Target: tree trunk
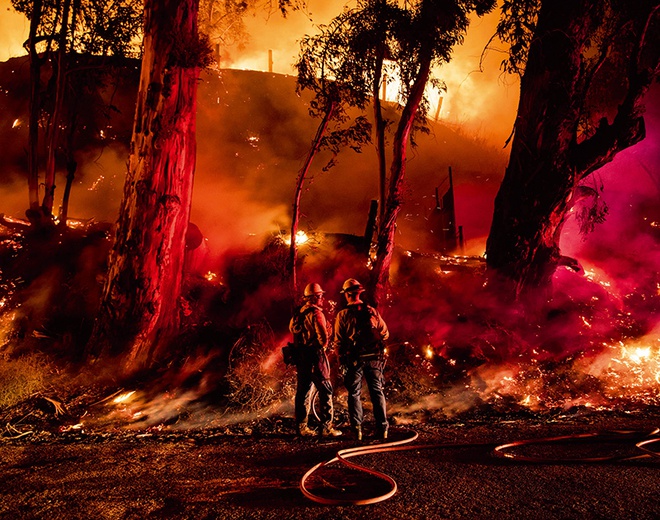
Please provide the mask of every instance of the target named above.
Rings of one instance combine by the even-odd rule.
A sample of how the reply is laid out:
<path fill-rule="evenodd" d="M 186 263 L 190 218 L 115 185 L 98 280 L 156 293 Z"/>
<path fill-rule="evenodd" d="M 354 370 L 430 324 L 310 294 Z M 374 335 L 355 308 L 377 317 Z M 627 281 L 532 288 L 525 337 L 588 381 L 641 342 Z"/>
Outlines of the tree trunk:
<path fill-rule="evenodd" d="M 47 137 L 47 156 L 44 182 L 45 188 L 42 209 L 43 215 L 52 220 L 53 212 L 54 196 L 56 185 L 56 155 L 60 133 L 61 116 L 64 99 L 67 70 L 66 60 L 67 56 L 67 42 L 69 23 L 69 15 L 71 0 L 64 0 L 58 44 L 57 63 L 57 75 L 55 85 L 55 96 Z"/>
<path fill-rule="evenodd" d="M 420 59 L 420 67 L 399 121 L 393 142 L 393 156 L 390 171 L 389 185 L 383 220 L 380 224 L 377 242 L 377 255 L 372 276 L 373 293 L 376 304 L 383 301 L 387 291 L 389 280 L 389 272 L 394 250 L 396 226 L 396 222 L 402 203 L 403 181 L 405 176 L 407 148 L 413 124 L 430 75 L 431 53 Z"/>
<path fill-rule="evenodd" d="M 65 187 L 63 193 L 62 202 L 58 217 L 59 222 L 58 225 L 63 228 L 67 227 L 68 213 L 68 209 L 71 191 L 77 168 L 77 162 L 75 161 L 73 149 L 74 145 L 74 136 L 77 124 L 77 118 L 73 115 L 69 120 L 69 127 L 67 133 L 67 140 L 65 153 L 66 157 L 66 167 L 67 173 Z"/>
<path fill-rule="evenodd" d="M 305 181 L 313 160 L 320 148 L 322 139 L 326 132 L 328 125 L 334 114 L 336 107 L 336 103 L 331 102 L 318 128 L 310 150 L 303 166 L 299 172 L 296 182 L 296 188 L 294 198 L 292 214 L 291 235 L 291 239 L 289 259 L 289 266 L 291 277 L 291 294 L 294 301 L 297 294 L 297 274 L 296 270 L 297 256 L 297 250 L 296 237 L 298 229 L 300 214 L 300 202 Z"/>
<path fill-rule="evenodd" d="M 128 171 L 117 227 L 115 243 L 111 252 L 108 278 L 90 346 L 101 349 L 102 354 L 127 354 L 126 369 L 130 372 L 148 367 L 163 356 L 163 348 L 179 326 L 178 302 L 182 283 L 186 233 L 189 220 L 195 164 L 196 93 L 199 69 L 199 43 L 197 31 L 198 0 L 146 0 L 144 42 L 141 75 Z"/>
<path fill-rule="evenodd" d="M 78 98 L 74 97 L 68 104 L 67 130 L 67 134 L 65 146 L 65 159 L 67 175 L 60 208 L 58 216 L 58 225 L 62 228 L 66 228 L 68 217 L 68 209 L 71 191 L 77 168 L 77 162 L 75 161 L 74 150 L 75 135 L 77 128 L 77 122 L 79 107 Z M 71 23 L 72 31 L 75 31 L 80 4 L 80 0 L 73 0 L 73 7 L 71 17 Z"/>
<path fill-rule="evenodd" d="M 38 27 L 40 23 L 42 12 L 42 0 L 35 0 L 33 5 L 28 42 L 28 50 L 30 58 L 30 90 L 29 113 L 28 148 L 27 154 L 28 164 L 28 183 L 29 205 L 27 215 L 32 224 L 39 224 L 41 215 L 39 200 L 38 143 L 38 125 L 41 106 L 40 100 L 41 74 L 41 61 L 36 48 Z"/>
<path fill-rule="evenodd" d="M 379 180 L 379 195 L 380 199 L 379 210 L 379 230 L 385 219 L 385 206 L 387 182 L 387 177 L 385 131 L 385 122 L 383 117 L 381 101 L 380 102 L 381 83 L 384 79 L 382 74 L 385 50 L 385 43 L 380 43 L 377 48 L 373 88 L 373 102 L 375 126 L 376 138 L 376 150 L 378 158 Z"/>
<path fill-rule="evenodd" d="M 588 0 L 553 0 L 543 2 L 539 15 L 538 24 L 521 82 L 521 93 L 510 159 L 503 181 L 495 201 L 495 209 L 486 251 L 488 265 L 509 280 L 512 296 L 519 296 L 528 290 L 549 288 L 560 257 L 558 244 L 563 223 L 579 180 L 613 158 L 616 152 L 642 139 L 644 134 L 642 121 L 635 112 L 644 89 L 636 86 L 634 95 L 621 107 L 613 125 L 606 123 L 590 138 L 580 142 L 580 128 L 588 90 L 593 77 L 585 73 L 587 68 L 583 54 L 592 41 L 594 27 L 600 23 L 599 15 Z"/>

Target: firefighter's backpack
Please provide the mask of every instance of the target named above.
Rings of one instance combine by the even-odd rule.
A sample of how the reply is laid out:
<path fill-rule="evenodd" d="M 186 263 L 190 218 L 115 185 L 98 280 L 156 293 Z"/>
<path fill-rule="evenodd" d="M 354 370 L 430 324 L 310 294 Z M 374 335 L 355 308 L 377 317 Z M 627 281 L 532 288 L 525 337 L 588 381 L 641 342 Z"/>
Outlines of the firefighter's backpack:
<path fill-rule="evenodd" d="M 369 361 L 379 359 L 383 354 L 385 345 L 378 330 L 374 326 L 375 311 L 366 304 L 361 304 L 348 307 L 355 320 L 356 327 L 356 331 L 352 353 L 354 358 L 361 361 Z"/>
<path fill-rule="evenodd" d="M 301 360 L 301 350 L 304 346 L 302 335 L 304 324 L 304 318 L 309 312 L 314 310 L 312 306 L 303 312 L 301 312 L 301 308 L 297 308 L 294 314 L 292 330 L 293 338 L 293 342 L 288 342 L 282 349 L 283 358 L 286 365 L 295 365 Z"/>

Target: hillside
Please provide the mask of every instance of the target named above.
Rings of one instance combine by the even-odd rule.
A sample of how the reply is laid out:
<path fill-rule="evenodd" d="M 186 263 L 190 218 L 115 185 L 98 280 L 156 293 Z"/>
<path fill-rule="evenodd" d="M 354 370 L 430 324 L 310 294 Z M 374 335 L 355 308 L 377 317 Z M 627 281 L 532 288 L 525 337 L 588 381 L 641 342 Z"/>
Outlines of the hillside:
<path fill-rule="evenodd" d="M 192 216 L 217 252 L 238 246 L 250 249 L 262 246 L 262 237 L 287 227 L 296 174 L 307 152 L 318 122 L 307 115 L 307 96 L 295 94 L 295 77 L 262 72 L 234 70 L 207 70 L 201 77 L 198 98 L 198 159 Z M 429 135 L 416 136 L 417 146 L 410 151 L 407 175 L 407 193 L 400 226 L 400 244 L 405 248 L 426 249 L 429 232 L 427 218 L 435 204 L 435 187 L 442 184 L 441 190 L 446 190 L 448 166 L 452 166 L 456 188 L 458 224 L 463 226 L 467 241 L 487 235 L 494 196 L 504 170 L 506 156 L 477 137 L 464 135 L 457 129 L 431 122 Z M 122 188 L 137 80 L 137 63 L 130 63 L 101 94 L 105 102 L 114 105 L 111 109 L 84 112 L 90 120 L 82 122 L 77 157 L 79 165 L 78 175 L 72 196 L 70 214 L 78 218 L 114 221 Z M 324 231 L 361 234 L 365 226 L 370 200 L 377 197 L 376 157 L 373 147 L 367 146 L 360 155 L 350 150 L 341 153 L 334 168 L 322 174 L 329 157 L 321 155 L 313 167 L 313 179 L 303 198 L 303 227 Z M 5 155 L 0 180 L 4 191 L 0 211 L 12 216 L 23 216 L 27 197 L 26 183 L 23 176 L 27 138 L 27 64 L 23 57 L 0 64 L 0 133 Z M 387 112 L 390 119 L 397 118 L 396 106 L 389 104 Z"/>

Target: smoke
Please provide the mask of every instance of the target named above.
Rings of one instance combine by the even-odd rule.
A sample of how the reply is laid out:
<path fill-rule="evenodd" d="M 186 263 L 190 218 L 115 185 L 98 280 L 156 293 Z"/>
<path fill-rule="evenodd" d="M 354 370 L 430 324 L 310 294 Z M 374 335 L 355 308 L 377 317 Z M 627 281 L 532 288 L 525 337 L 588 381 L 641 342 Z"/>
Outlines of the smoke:
<path fill-rule="evenodd" d="M 518 83 L 515 78 L 502 76 L 499 67 L 502 55 L 497 52 L 497 40 L 491 44 L 491 50 L 485 52 L 486 46 L 494 33 L 499 15 L 498 9 L 482 18 L 474 16 L 463 43 L 455 48 L 451 62 L 435 71 L 437 77 L 446 83 L 447 91 L 443 96 L 439 115 L 443 122 L 459 125 L 474 134 L 481 136 L 501 148 L 512 129 L 518 97 Z M 231 61 L 228 65 L 221 61 L 221 65 L 248 70 L 268 71 L 268 50 L 272 51 L 273 61 L 273 71 L 283 74 L 296 74 L 293 66 L 297 58 L 299 42 L 305 34 L 315 34 L 317 25 L 329 23 L 340 11 L 341 7 L 334 3 L 316 0 L 308 2 L 308 10 L 290 13 L 286 18 L 271 14 L 257 13 L 245 20 L 250 40 L 240 49 L 231 49 Z M 431 117 L 438 113 L 438 94 L 429 93 L 432 99 Z M 388 89 L 388 98 L 391 102 L 395 96 L 395 87 Z M 353 6 L 354 2 L 346 2 L 346 6 Z"/>
<path fill-rule="evenodd" d="M 0 61 L 5 61 L 9 58 L 26 54 L 23 44 L 27 38 L 29 31 L 29 22 L 24 15 L 16 12 L 11 6 L 10 0 L 0 0 Z"/>

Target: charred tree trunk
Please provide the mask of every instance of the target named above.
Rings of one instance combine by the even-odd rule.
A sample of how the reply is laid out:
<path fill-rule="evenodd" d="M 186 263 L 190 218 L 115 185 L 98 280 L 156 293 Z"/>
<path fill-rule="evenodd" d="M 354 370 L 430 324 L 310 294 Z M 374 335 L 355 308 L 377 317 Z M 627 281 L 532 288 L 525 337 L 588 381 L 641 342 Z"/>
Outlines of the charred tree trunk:
<path fill-rule="evenodd" d="M 71 191 L 77 168 L 77 162 L 75 161 L 73 149 L 74 145 L 74 137 L 77 124 L 77 118 L 74 116 L 70 118 L 67 136 L 66 153 L 66 167 L 67 173 L 65 187 L 63 193 L 62 202 L 58 216 L 59 226 L 63 228 L 66 227 L 68 218 L 68 209 Z"/>
<path fill-rule="evenodd" d="M 41 204 L 43 215 L 52 221 L 56 176 L 56 155 L 59 141 L 61 116 L 64 100 L 67 69 L 67 43 L 69 24 L 69 14 L 72 0 L 65 0 L 62 12 L 60 31 L 58 38 L 57 69 L 57 74 L 55 84 L 55 96 L 47 137 L 47 155 L 44 182 L 45 187 L 43 200 Z"/>
<path fill-rule="evenodd" d="M 65 186 L 63 191 L 62 202 L 59 210 L 58 219 L 58 225 L 66 229 L 68 217 L 68 209 L 71 191 L 77 168 L 77 163 L 74 156 L 74 147 L 75 135 L 77 128 L 77 121 L 79 109 L 78 97 L 73 97 L 68 104 L 68 115 L 67 134 L 64 155 L 65 155 L 66 171 L 67 172 Z M 73 0 L 73 5 L 71 17 L 71 23 L 72 31 L 75 31 L 80 4 L 80 0 Z"/>
<path fill-rule="evenodd" d="M 629 87 L 612 124 L 604 120 L 598 130 L 588 137 L 581 130 L 587 97 L 596 69 L 589 74 L 585 54 L 593 40 L 594 31 L 600 22 L 599 13 L 588 0 L 553 0 L 543 2 L 539 15 L 535 37 L 531 46 L 524 75 L 521 81 L 521 95 L 509 163 L 495 202 L 494 216 L 487 243 L 487 264 L 511 282 L 512 295 L 519 296 L 528 289 L 548 288 L 560 257 L 558 244 L 563 223 L 579 180 L 612 159 L 617 152 L 640 141 L 644 136 L 643 121 L 639 115 L 640 101 L 657 69 L 657 52 L 651 68 L 641 67 L 634 50 L 628 77 L 622 79 Z M 647 1 L 646 12 L 625 29 L 635 33 L 637 52 L 649 42 L 642 43 L 653 9 Z"/>
<path fill-rule="evenodd" d="M 380 95 L 381 84 L 384 80 L 382 72 L 385 52 L 385 42 L 378 44 L 376 56 L 376 65 L 374 74 L 373 93 L 373 102 L 375 126 L 376 138 L 376 150 L 378 158 L 379 178 L 379 194 L 380 198 L 379 213 L 379 227 L 385 219 L 385 206 L 387 183 L 387 173 L 385 144 L 385 133 L 386 125 L 383 116 Z"/>
<path fill-rule="evenodd" d="M 27 160 L 28 158 L 28 179 L 29 207 L 26 213 L 32 225 L 40 223 L 41 215 L 39 200 L 38 144 L 38 135 L 39 115 L 41 107 L 40 97 L 41 81 L 41 61 L 36 48 L 38 37 L 37 31 L 41 20 L 42 10 L 42 0 L 35 0 L 33 6 L 30 22 L 30 27 L 28 43 L 28 51 L 30 59 L 30 91 Z"/>
<path fill-rule="evenodd" d="M 126 355 L 126 369 L 130 372 L 145 368 L 162 357 L 164 348 L 179 326 L 179 299 L 182 282 L 186 234 L 189 220 L 195 163 L 196 94 L 201 50 L 197 29 L 198 0 L 146 0 L 144 42 L 141 75 L 128 171 L 117 227 L 115 243 L 111 252 L 108 278 L 91 342 L 91 348 L 102 348 L 101 354 Z"/>
<path fill-rule="evenodd" d="M 415 118 L 424 94 L 425 87 L 429 79 L 432 56 L 430 52 L 420 60 L 420 67 L 411 90 L 397 127 L 393 142 L 393 154 L 390 172 L 389 186 L 382 220 L 379 227 L 377 242 L 377 255 L 372 276 L 373 293 L 376 303 L 382 302 L 386 294 L 389 281 L 389 272 L 394 250 L 396 226 L 396 221 L 401 208 L 403 191 L 403 181 L 405 176 L 407 147 Z"/>
<path fill-rule="evenodd" d="M 291 237 L 291 241 L 289 255 L 289 266 L 291 278 L 291 284 L 292 298 L 295 299 L 297 292 L 297 273 L 296 269 L 297 259 L 297 248 L 296 237 L 298 230 L 300 215 L 300 202 L 305 181 L 313 160 L 319 150 L 330 121 L 334 114 L 336 107 L 336 103 L 331 102 L 327 109 L 323 118 L 319 125 L 310 150 L 303 166 L 299 172 L 297 179 L 292 212 Z"/>

